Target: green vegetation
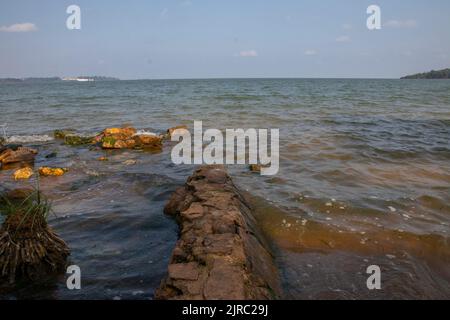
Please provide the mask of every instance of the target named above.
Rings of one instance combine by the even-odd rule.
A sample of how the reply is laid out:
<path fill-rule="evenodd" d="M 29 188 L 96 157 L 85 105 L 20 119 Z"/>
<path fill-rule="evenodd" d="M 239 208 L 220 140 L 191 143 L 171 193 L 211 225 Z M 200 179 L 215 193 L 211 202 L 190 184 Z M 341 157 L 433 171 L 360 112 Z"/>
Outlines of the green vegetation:
<path fill-rule="evenodd" d="M 429 72 L 416 74 L 403 77 L 400 79 L 450 79 L 450 69 L 442 69 L 444 70 L 439 70 L 437 71 L 433 70 Z"/>
<path fill-rule="evenodd" d="M 9 192 L 1 197 L 0 213 L 6 217 L 0 229 L 0 283 L 8 283 L 12 285 L 22 280 L 29 281 L 38 280 L 45 276 L 58 272 L 64 272 L 67 258 L 70 253 L 68 246 L 50 227 L 47 223 L 48 216 L 52 211 L 51 202 L 40 193 L 39 186 L 35 189 L 16 190 Z"/>

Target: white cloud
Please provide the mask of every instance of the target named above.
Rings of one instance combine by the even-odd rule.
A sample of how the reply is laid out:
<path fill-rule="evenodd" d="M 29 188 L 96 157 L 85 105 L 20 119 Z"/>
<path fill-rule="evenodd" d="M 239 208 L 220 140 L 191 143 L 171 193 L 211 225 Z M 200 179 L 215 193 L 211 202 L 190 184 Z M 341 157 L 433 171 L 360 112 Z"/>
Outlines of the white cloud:
<path fill-rule="evenodd" d="M 38 30 L 35 24 L 31 23 L 21 23 L 19 24 L 15 24 L 8 26 L 1 26 L 0 28 L 0 32 L 31 32 L 36 31 Z"/>
<path fill-rule="evenodd" d="M 408 20 L 390 20 L 385 23 L 384 24 L 385 27 L 400 28 L 413 28 L 417 26 L 417 21 L 415 20 L 410 19 Z"/>
<path fill-rule="evenodd" d="M 248 50 L 244 51 L 241 51 L 239 54 L 240 57 L 257 57 L 258 55 L 257 51 L 253 50 Z"/>
<path fill-rule="evenodd" d="M 305 51 L 304 54 L 308 56 L 312 56 L 317 54 L 317 51 L 312 49 L 309 49 Z"/>
<path fill-rule="evenodd" d="M 343 36 L 340 36 L 336 38 L 336 42 L 350 42 L 351 40 L 350 36 L 345 35 L 341 35 Z"/>

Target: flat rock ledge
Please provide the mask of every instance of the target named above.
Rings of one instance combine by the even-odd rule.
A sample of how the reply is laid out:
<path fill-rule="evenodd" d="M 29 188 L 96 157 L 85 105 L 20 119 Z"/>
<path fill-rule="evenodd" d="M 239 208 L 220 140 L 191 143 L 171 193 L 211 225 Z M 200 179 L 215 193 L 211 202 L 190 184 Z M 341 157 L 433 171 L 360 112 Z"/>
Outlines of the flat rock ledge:
<path fill-rule="evenodd" d="M 176 217 L 180 230 L 180 236 L 171 257 L 167 275 L 155 293 L 155 299 L 206 300 L 258 300 L 277 299 L 282 295 L 277 269 L 264 238 L 258 229 L 250 207 L 234 184 L 223 166 L 214 165 L 199 167 L 187 181 L 184 187 L 178 188 L 171 197 L 164 210 L 166 214 Z"/>

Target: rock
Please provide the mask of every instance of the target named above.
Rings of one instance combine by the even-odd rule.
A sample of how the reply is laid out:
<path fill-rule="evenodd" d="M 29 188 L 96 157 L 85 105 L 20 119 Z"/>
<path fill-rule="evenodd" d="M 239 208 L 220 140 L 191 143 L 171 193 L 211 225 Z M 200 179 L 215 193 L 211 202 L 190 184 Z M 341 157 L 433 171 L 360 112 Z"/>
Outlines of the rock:
<path fill-rule="evenodd" d="M 15 171 L 13 175 L 15 180 L 25 179 L 25 180 L 30 178 L 34 173 L 32 168 L 28 167 L 26 167 Z"/>
<path fill-rule="evenodd" d="M 280 280 L 268 246 L 255 221 L 250 207 L 222 166 L 201 166 L 188 180 L 185 186 L 179 189 L 174 193 L 165 207 L 164 212 L 175 217 L 180 226 L 180 237 L 172 253 L 167 275 L 156 292 L 155 299 L 226 299 L 231 300 L 264 299 L 275 299 L 282 296 Z"/>
<path fill-rule="evenodd" d="M 57 157 L 57 152 L 52 152 L 48 154 L 44 157 L 47 159 L 53 158 Z"/>
<path fill-rule="evenodd" d="M 181 125 L 174 127 L 170 128 L 167 130 L 167 134 L 166 134 L 168 139 L 171 139 L 172 135 L 175 130 L 182 129 L 188 130 L 188 127 L 185 125 Z"/>
<path fill-rule="evenodd" d="M 135 135 L 134 138 L 136 142 L 136 145 L 143 148 L 148 148 L 161 149 L 162 147 L 162 143 L 163 137 L 161 136 L 155 135 L 145 134 L 143 135 Z"/>
<path fill-rule="evenodd" d="M 2 146 L 6 143 L 6 139 L 4 137 L 0 137 L 0 146 Z"/>
<path fill-rule="evenodd" d="M 98 160 L 99 161 L 106 161 L 110 160 L 106 157 L 102 156 L 103 157 L 99 157 Z"/>
<path fill-rule="evenodd" d="M 54 130 L 54 138 L 57 139 L 65 139 L 66 136 L 70 135 L 74 135 L 76 131 L 73 129 L 63 129 L 59 130 Z"/>
<path fill-rule="evenodd" d="M 95 139 L 91 136 L 84 136 L 80 135 L 70 134 L 71 135 L 66 135 L 64 139 L 64 144 L 74 146 L 84 145 L 91 144 L 93 143 L 93 139 Z"/>
<path fill-rule="evenodd" d="M 261 165 L 257 164 L 250 164 L 249 166 L 249 170 L 252 172 L 257 172 L 257 173 L 261 172 Z"/>
<path fill-rule="evenodd" d="M 116 135 L 122 135 L 126 137 L 130 137 L 136 134 L 137 130 L 135 128 L 131 127 L 126 127 L 124 128 L 109 128 L 105 129 L 103 133 L 107 136 Z"/>
<path fill-rule="evenodd" d="M 39 168 L 39 174 L 42 176 L 61 176 L 65 174 L 68 170 L 64 168 L 54 168 L 46 167 L 43 167 Z"/>
<path fill-rule="evenodd" d="M 37 150 L 25 147 L 17 147 L 14 151 L 14 148 L 9 148 L 7 145 L 7 148 L 0 153 L 0 161 L 2 164 L 6 164 L 20 162 L 33 162 L 37 153 L 38 153 Z"/>
<path fill-rule="evenodd" d="M 137 162 L 137 160 L 136 160 L 128 159 L 130 160 L 126 160 L 122 163 L 128 166 L 131 165 L 135 165 Z"/>

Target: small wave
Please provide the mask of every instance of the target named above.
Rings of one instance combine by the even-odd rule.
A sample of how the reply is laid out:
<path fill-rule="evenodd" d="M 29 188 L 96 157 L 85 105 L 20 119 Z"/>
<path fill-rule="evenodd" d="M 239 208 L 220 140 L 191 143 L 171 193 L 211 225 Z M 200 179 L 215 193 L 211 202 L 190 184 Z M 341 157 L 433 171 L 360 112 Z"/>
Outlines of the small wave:
<path fill-rule="evenodd" d="M 6 141 L 8 143 L 21 143 L 40 142 L 45 142 L 54 140 L 54 138 L 48 135 L 15 135 L 7 138 Z"/>
<path fill-rule="evenodd" d="M 158 136 L 158 134 L 156 134 L 156 133 L 144 130 L 138 130 L 135 134 L 135 135 L 139 135 L 154 136 Z"/>

